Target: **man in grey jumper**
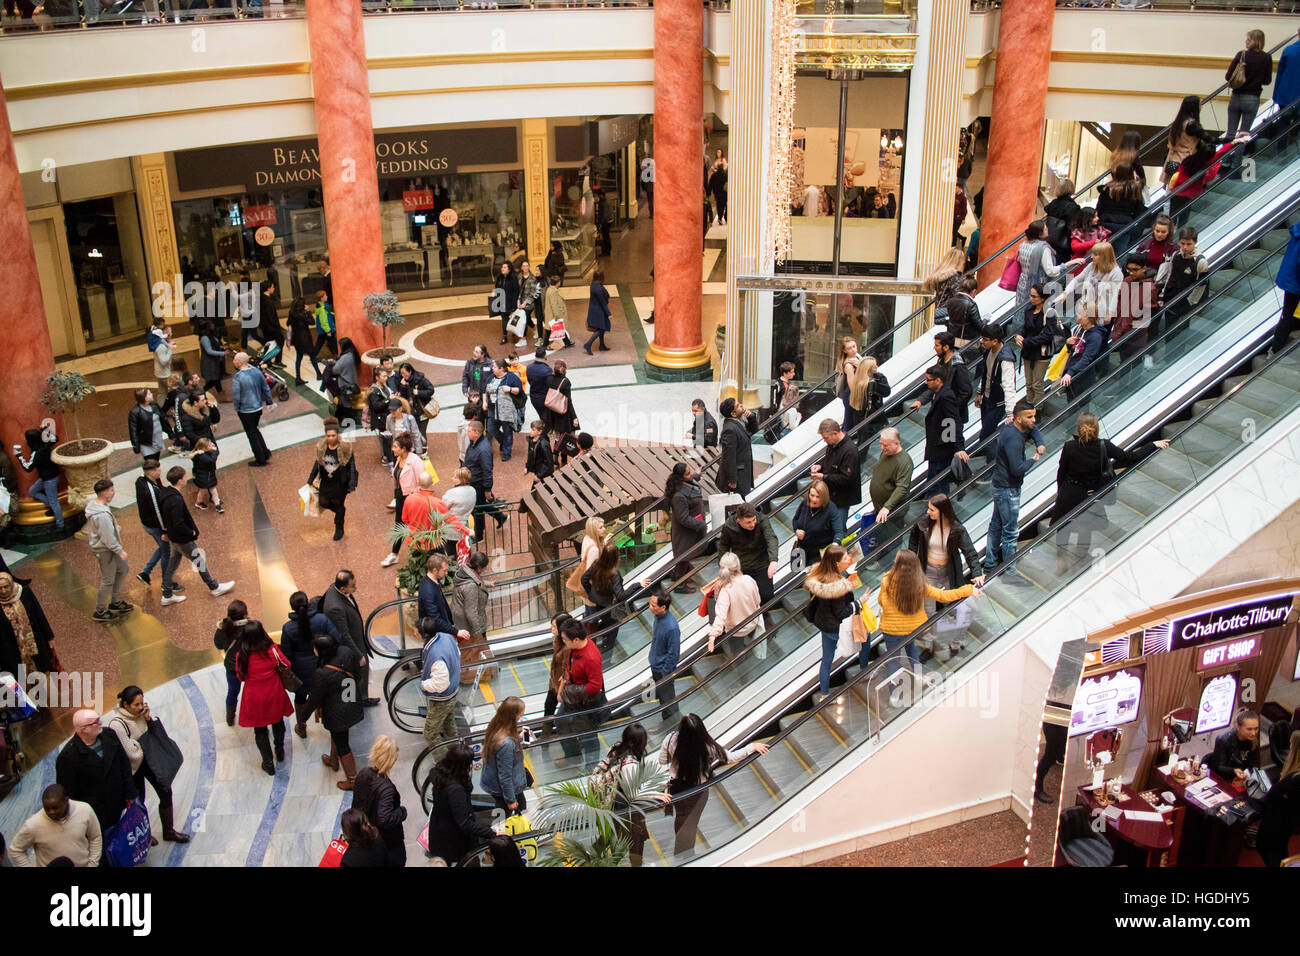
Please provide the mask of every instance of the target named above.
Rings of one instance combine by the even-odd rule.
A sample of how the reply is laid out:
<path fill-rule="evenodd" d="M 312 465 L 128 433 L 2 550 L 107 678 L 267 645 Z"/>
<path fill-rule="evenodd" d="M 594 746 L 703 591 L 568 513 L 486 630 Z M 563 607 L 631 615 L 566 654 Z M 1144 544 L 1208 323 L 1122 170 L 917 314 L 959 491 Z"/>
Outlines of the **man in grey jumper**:
<path fill-rule="evenodd" d="M 102 623 L 109 623 L 133 610 L 135 606 L 121 599 L 122 587 L 130 572 L 118 525 L 109 505 L 115 494 L 115 488 L 111 479 L 100 479 L 93 487 L 96 497 L 85 506 L 85 514 L 89 545 L 99 564 L 100 582 L 93 620 Z"/>

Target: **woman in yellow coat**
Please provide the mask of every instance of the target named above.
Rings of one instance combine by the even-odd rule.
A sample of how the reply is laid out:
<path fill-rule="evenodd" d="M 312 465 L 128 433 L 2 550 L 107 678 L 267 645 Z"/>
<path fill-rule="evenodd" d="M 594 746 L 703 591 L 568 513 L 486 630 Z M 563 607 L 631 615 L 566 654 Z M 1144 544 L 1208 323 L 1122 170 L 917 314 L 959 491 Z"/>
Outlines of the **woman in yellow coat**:
<path fill-rule="evenodd" d="M 887 654 L 891 654 L 904 644 L 911 633 L 924 624 L 927 619 L 924 600 L 928 597 L 937 602 L 947 603 L 978 594 L 978 589 L 969 584 L 953 589 L 940 589 L 928 583 L 917 555 L 912 551 L 904 549 L 897 552 L 891 569 L 882 577 L 879 595 L 881 611 L 880 626 Z M 913 673 L 920 675 L 920 651 L 913 641 L 906 649 L 911 660 Z"/>

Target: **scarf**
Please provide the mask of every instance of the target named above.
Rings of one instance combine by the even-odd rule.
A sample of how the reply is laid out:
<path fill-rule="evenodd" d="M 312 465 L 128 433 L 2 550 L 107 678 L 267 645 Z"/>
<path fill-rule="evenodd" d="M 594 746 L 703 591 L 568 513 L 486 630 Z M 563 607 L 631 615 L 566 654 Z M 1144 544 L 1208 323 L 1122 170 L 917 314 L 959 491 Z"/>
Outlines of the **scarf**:
<path fill-rule="evenodd" d="M 39 652 L 28 614 L 21 601 L 23 589 L 15 580 L 12 597 L 8 601 L 0 602 L 1 607 L 13 630 L 22 661 L 28 671 L 37 671 L 36 657 Z"/>

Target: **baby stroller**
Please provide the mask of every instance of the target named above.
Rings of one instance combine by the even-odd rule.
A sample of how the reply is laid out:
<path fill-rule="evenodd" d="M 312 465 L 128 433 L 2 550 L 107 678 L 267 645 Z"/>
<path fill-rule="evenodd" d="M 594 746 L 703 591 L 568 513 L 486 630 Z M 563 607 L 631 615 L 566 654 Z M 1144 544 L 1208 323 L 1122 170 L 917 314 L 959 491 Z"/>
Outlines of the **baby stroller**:
<path fill-rule="evenodd" d="M 0 673 L 0 798 L 8 794 L 28 768 L 27 757 L 20 747 L 15 725 L 35 715 L 39 710 L 10 673 Z"/>
<path fill-rule="evenodd" d="M 272 396 L 276 402 L 287 402 L 290 396 L 290 390 L 287 384 L 274 369 L 273 365 L 282 350 L 280 343 L 274 341 L 264 347 L 256 353 L 249 353 L 249 364 L 263 372 Z"/>

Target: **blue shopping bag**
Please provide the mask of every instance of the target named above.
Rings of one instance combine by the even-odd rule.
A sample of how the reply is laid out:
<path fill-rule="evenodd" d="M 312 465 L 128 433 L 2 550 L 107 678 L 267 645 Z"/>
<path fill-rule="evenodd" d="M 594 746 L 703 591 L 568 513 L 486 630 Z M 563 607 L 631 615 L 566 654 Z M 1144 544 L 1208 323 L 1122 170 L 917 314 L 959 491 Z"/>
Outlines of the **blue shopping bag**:
<path fill-rule="evenodd" d="M 108 829 L 104 836 L 105 851 L 110 865 L 116 867 L 132 867 L 145 862 L 150 846 L 151 834 L 149 814 L 141 800 L 132 800 L 122 814 L 117 823 Z"/>

